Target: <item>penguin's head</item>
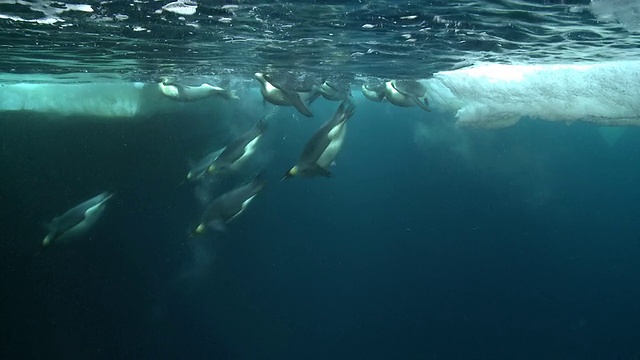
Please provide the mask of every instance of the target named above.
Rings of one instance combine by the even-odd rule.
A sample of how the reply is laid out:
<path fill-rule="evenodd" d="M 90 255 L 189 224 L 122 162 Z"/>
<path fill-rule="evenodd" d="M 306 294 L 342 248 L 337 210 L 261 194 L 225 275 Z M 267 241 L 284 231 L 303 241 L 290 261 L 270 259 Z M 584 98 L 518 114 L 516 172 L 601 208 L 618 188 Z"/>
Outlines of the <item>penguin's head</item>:
<path fill-rule="evenodd" d="M 190 239 L 198 235 L 202 235 L 206 230 L 206 224 L 202 223 L 200 223 L 189 235 L 189 239 Z"/>
<path fill-rule="evenodd" d="M 228 171 L 231 168 L 229 164 L 223 163 L 221 163 L 217 165 L 215 164 L 210 165 L 207 171 L 212 174 L 215 173 L 219 173 Z"/>
<path fill-rule="evenodd" d="M 50 234 L 48 234 L 44 239 L 42 243 L 42 246 L 45 247 L 51 244 L 52 239 L 53 241 L 53 236 Z"/>
<path fill-rule="evenodd" d="M 208 167 L 208 172 L 210 173 L 212 173 L 216 172 L 217 169 L 215 164 L 213 164 Z"/>
<path fill-rule="evenodd" d="M 290 169 L 290 170 L 286 172 L 281 180 L 284 180 L 294 176 L 296 176 L 299 174 L 299 170 L 298 166 L 295 166 Z"/>

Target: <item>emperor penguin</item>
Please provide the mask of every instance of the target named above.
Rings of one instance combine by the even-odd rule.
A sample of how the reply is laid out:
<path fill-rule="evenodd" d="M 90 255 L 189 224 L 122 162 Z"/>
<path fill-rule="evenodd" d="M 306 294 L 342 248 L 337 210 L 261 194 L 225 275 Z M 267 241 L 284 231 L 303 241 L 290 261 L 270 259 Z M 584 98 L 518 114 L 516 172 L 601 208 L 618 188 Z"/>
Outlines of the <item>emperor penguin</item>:
<path fill-rule="evenodd" d="M 376 102 L 380 102 L 384 100 L 385 94 L 385 83 L 381 83 L 377 84 L 362 84 L 362 92 L 365 97 L 370 100 Z"/>
<path fill-rule="evenodd" d="M 42 245 L 47 246 L 53 243 L 64 243 L 83 235 L 94 225 L 104 212 L 107 201 L 112 197 L 112 193 L 104 192 L 70 209 L 61 215 L 54 218 L 48 226 L 49 232 L 43 240 Z"/>
<path fill-rule="evenodd" d="M 343 101 L 340 105 L 336 112 L 310 139 L 305 146 L 296 165 L 289 170 L 283 177 L 282 180 L 295 176 L 309 177 L 320 176 L 330 177 L 331 173 L 328 169 L 341 149 L 346 132 L 346 123 L 355 111 L 355 106 L 349 101 Z"/>
<path fill-rule="evenodd" d="M 288 88 L 280 84 L 275 83 L 267 74 L 258 72 L 254 74 L 261 85 L 261 93 L 265 101 L 280 106 L 294 106 L 299 112 L 308 117 L 312 117 L 314 115 L 305 104 L 297 91 Z"/>
<path fill-rule="evenodd" d="M 403 107 L 409 107 L 417 105 L 428 112 L 430 111 L 426 97 L 423 102 L 420 98 L 424 97 L 426 92 L 426 89 L 422 83 L 415 81 L 408 81 L 393 80 L 385 82 L 385 96 L 392 104 Z"/>
<path fill-rule="evenodd" d="M 158 83 L 158 87 L 161 93 L 175 101 L 184 102 L 191 102 L 207 98 L 211 96 L 218 96 L 228 100 L 235 100 L 239 99 L 232 90 L 230 90 L 204 83 L 198 86 L 193 86 L 181 85 L 164 78 L 162 82 Z"/>
<path fill-rule="evenodd" d="M 192 181 L 196 181 L 202 179 L 207 173 L 208 169 L 214 161 L 218 158 L 225 148 L 224 147 L 206 155 L 202 158 L 196 162 L 189 161 L 189 171 L 187 175 L 187 180 Z"/>
<path fill-rule="evenodd" d="M 200 223 L 191 235 L 201 234 L 205 232 L 208 227 L 221 232 L 226 231 L 226 224 L 234 219 L 242 213 L 264 186 L 263 174 L 259 174 L 249 183 L 236 188 L 224 194 L 212 201 L 203 214 Z"/>
<path fill-rule="evenodd" d="M 220 154 L 210 165 L 208 168 L 209 173 L 218 172 L 228 170 L 236 170 L 249 158 L 255 153 L 257 144 L 267 128 L 264 117 L 249 130 L 231 143 Z"/>
<path fill-rule="evenodd" d="M 338 82 L 325 80 L 321 85 L 317 87 L 317 91 L 314 92 L 308 101 L 309 104 L 313 102 L 318 96 L 321 96 L 327 100 L 332 101 L 343 101 L 347 100 L 351 97 L 350 84 L 343 84 Z"/>

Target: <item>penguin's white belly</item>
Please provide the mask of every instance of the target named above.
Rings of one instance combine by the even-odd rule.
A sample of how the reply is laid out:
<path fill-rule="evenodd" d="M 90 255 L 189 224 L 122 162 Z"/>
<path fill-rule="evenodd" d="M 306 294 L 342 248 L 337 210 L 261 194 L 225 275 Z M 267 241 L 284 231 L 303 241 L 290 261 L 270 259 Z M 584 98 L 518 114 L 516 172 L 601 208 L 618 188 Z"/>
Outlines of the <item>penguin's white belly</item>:
<path fill-rule="evenodd" d="M 177 87 L 175 86 L 169 85 L 165 85 L 161 83 L 160 82 L 159 87 L 162 93 L 167 96 L 173 98 L 178 98 L 179 96 L 179 91 Z"/>
<path fill-rule="evenodd" d="M 205 98 L 211 96 L 216 91 L 214 87 L 207 84 L 203 84 L 196 87 L 184 87 L 183 90 L 184 92 L 183 97 L 187 100 L 197 100 Z"/>
<path fill-rule="evenodd" d="M 331 130 L 328 134 L 328 138 L 330 141 L 328 145 L 320 156 L 317 161 L 317 165 L 323 168 L 327 169 L 335 159 L 341 148 L 343 143 L 344 138 L 346 134 L 346 123 L 342 123 Z"/>
<path fill-rule="evenodd" d="M 375 91 L 367 89 L 365 85 L 362 85 L 362 92 L 364 96 L 368 99 L 372 101 L 379 102 L 383 100 L 384 95 L 383 93 L 379 93 Z"/>
<path fill-rule="evenodd" d="M 416 105 L 411 97 L 401 93 L 395 89 L 391 83 L 388 81 L 385 85 L 385 95 L 389 102 L 397 106 L 406 107 L 410 107 Z"/>
<path fill-rule="evenodd" d="M 231 221 L 237 217 L 242 213 L 244 212 L 244 211 L 248 206 L 250 202 L 254 199 L 256 195 L 253 195 L 242 203 L 240 211 L 239 211 L 230 218 L 229 219 L 228 221 Z"/>
<path fill-rule="evenodd" d="M 65 242 L 83 235 L 95 224 L 100 217 L 104 211 L 106 203 L 102 202 L 86 210 L 84 219 L 76 225 L 71 228 L 58 237 L 57 241 Z"/>
<path fill-rule="evenodd" d="M 257 144 L 262 135 L 259 135 L 247 144 L 244 149 L 244 153 L 233 163 L 231 167 L 234 169 L 238 167 L 242 166 L 243 163 L 254 154 L 257 147 Z"/>
<path fill-rule="evenodd" d="M 55 241 L 60 243 L 67 242 L 82 236 L 88 231 L 92 224 L 87 223 L 87 218 L 59 236 Z"/>
<path fill-rule="evenodd" d="M 321 95 L 327 100 L 336 101 L 342 100 L 343 96 L 344 95 L 340 93 L 324 83 L 320 88 Z"/>
<path fill-rule="evenodd" d="M 268 82 L 265 82 L 263 86 L 261 87 L 261 91 L 265 99 L 270 102 L 276 105 L 291 105 L 290 101 L 287 98 L 285 93 Z"/>
<path fill-rule="evenodd" d="M 389 102 L 397 106 L 408 107 L 414 106 L 416 105 L 411 97 L 410 97 L 398 92 L 395 89 L 391 92 L 388 91 L 386 94 L 386 98 L 390 101 Z"/>
<path fill-rule="evenodd" d="M 243 202 L 241 211 L 237 214 L 239 214 L 246 209 L 250 202 L 254 199 L 256 195 L 254 195 L 252 196 Z"/>

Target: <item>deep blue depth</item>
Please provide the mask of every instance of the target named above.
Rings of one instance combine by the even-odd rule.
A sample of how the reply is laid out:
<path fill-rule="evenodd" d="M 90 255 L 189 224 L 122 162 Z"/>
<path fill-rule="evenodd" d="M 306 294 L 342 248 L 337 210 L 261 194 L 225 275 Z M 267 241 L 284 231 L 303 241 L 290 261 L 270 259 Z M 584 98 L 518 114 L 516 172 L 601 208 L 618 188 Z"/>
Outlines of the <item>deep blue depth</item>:
<path fill-rule="evenodd" d="M 334 178 L 278 180 L 296 159 L 307 138 L 337 108 L 337 103 L 315 103 L 315 119 L 292 119 L 293 110 L 283 109 L 273 118 L 263 147 L 269 184 L 226 234 L 187 239 L 190 229 L 197 223 L 201 210 L 190 185 L 179 185 L 186 174 L 186 159 L 204 151 L 203 134 L 224 139 L 210 118 L 194 119 L 161 118 L 139 123 L 58 122 L 18 115 L 0 121 L 0 187 L 0 291 L 0 357 L 7 359 L 179 358 L 250 359 L 542 359 L 633 359 L 640 355 L 640 225 L 640 129 L 630 128 L 613 148 L 608 147 L 592 124 L 568 125 L 525 119 L 511 128 L 496 130 L 464 130 L 460 136 L 438 114 L 361 101 L 349 125 L 346 143 L 332 170 Z M 37 253 L 45 231 L 42 224 L 77 203 L 104 190 L 117 191 L 104 217 L 85 240 Z M 416 122 L 443 132 L 438 141 L 415 140 Z M 251 171 L 224 184 L 248 180 Z M 468 150 L 456 151 L 465 142 Z"/>

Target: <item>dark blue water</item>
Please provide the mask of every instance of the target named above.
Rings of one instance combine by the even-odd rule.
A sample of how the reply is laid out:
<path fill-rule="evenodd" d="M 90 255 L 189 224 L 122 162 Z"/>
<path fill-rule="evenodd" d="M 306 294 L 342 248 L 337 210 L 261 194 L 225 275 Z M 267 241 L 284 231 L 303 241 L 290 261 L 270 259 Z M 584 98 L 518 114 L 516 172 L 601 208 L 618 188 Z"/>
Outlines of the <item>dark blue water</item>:
<path fill-rule="evenodd" d="M 269 184 L 242 216 L 230 224 L 228 233 L 187 239 L 203 209 L 194 198 L 192 185 L 179 185 L 186 173 L 186 158 L 204 151 L 202 136 L 222 136 L 209 117 L 195 119 L 160 118 L 140 123 L 59 122 L 43 118 L 8 117 L 0 122 L 0 138 L 2 145 L 0 275 L 0 357 L 5 359 L 178 358 L 253 359 L 634 359 L 640 356 L 640 264 L 639 190 L 640 130 L 630 128 L 612 149 L 601 139 L 595 126 L 555 124 L 526 119 L 514 127 L 495 131 L 467 130 L 456 132 L 440 117 L 415 109 L 392 108 L 387 104 L 361 103 L 351 121 L 346 142 L 332 170 L 334 178 L 277 180 L 292 165 L 307 138 L 335 109 L 336 103 L 317 103 L 315 119 L 292 119 L 293 110 L 283 109 L 272 119 L 263 150 Z M 41 224 L 76 203 L 107 189 L 117 191 L 103 218 L 85 240 L 37 253 L 45 231 Z M 416 122 L 454 136 L 447 142 L 415 140 Z M 462 153 L 450 144 L 468 144 Z"/>

